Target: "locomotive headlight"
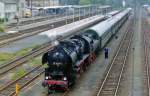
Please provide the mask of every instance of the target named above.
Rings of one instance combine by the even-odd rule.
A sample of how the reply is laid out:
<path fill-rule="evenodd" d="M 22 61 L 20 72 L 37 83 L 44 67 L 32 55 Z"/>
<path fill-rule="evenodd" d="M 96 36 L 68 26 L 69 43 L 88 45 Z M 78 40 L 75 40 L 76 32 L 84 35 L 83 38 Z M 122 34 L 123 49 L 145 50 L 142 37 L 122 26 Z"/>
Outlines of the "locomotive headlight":
<path fill-rule="evenodd" d="M 45 78 L 47 81 L 49 77 L 47 76 Z"/>
<path fill-rule="evenodd" d="M 64 77 L 63 80 L 66 81 L 67 79 L 68 78 Z"/>

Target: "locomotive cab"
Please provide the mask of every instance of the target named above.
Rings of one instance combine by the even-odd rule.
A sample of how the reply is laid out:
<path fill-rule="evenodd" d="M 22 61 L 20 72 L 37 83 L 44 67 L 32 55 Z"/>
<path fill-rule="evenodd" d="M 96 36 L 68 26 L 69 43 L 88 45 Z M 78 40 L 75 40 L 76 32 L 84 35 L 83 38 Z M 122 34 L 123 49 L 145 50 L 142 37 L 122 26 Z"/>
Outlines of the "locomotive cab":
<path fill-rule="evenodd" d="M 99 42 L 100 44 L 99 36 L 96 32 L 87 30 L 87 31 L 83 33 L 83 35 L 91 39 L 92 41 L 90 43 L 91 48 L 92 46 L 92 50 L 90 51 L 94 52 L 94 51 L 97 53 L 97 51 L 101 48 L 99 48 L 100 46 Z M 95 50 L 96 50 L 97 50 L 96 52 Z"/>

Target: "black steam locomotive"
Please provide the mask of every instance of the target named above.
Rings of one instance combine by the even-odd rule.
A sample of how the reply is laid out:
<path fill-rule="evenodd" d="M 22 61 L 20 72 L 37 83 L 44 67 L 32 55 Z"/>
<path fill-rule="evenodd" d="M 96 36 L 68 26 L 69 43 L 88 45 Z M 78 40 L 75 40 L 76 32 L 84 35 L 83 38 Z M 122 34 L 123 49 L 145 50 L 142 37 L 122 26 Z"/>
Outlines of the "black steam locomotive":
<path fill-rule="evenodd" d="M 69 40 L 61 41 L 58 46 L 57 46 L 52 50 L 44 54 L 42 61 L 43 64 L 47 62 L 49 67 L 45 69 L 45 84 L 52 85 L 48 87 L 52 90 L 54 88 L 68 88 L 68 86 L 72 85 L 75 83 L 77 76 L 77 74 L 86 69 L 87 65 L 88 65 L 95 59 L 91 57 L 93 57 L 98 49 L 99 41 L 98 35 L 99 34 L 86 32 L 87 33 L 79 34 L 81 35 L 76 35 L 70 38 Z"/>

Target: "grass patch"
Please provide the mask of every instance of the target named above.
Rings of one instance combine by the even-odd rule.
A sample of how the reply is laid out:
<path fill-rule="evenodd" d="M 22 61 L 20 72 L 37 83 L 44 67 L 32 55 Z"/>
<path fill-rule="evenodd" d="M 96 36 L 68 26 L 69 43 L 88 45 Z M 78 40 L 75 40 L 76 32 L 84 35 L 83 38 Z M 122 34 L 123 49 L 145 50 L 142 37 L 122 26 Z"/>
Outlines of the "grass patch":
<path fill-rule="evenodd" d="M 16 56 L 21 56 L 25 55 L 29 52 L 33 50 L 38 48 L 39 47 L 41 46 L 39 45 L 34 45 L 31 47 L 25 48 L 13 54 Z"/>
<path fill-rule="evenodd" d="M 0 62 L 4 62 L 5 60 L 5 62 L 12 59 L 17 58 L 17 57 L 25 55 L 32 50 L 38 47 L 40 45 L 36 45 L 28 48 L 25 48 L 17 52 L 13 53 L 9 53 L 3 52 L 5 53 L 0 53 Z M 36 63 L 34 60 L 33 63 Z"/>
<path fill-rule="evenodd" d="M 0 53 L 0 60 L 1 62 L 5 61 L 9 59 L 11 59 L 15 56 L 11 53 Z"/>
<path fill-rule="evenodd" d="M 48 64 L 44 64 L 43 67 L 45 68 L 49 68 Z"/>
<path fill-rule="evenodd" d="M 15 58 L 19 56 L 23 56 L 24 55 L 31 50 L 31 48 L 27 48 L 22 50 L 21 50 L 15 53 L 9 53 L 3 52 L 5 53 L 0 53 L 0 61 L 2 61 L 2 62 L 10 60 Z"/>
<path fill-rule="evenodd" d="M 12 80 L 15 80 L 20 77 L 26 74 L 26 70 L 24 68 L 20 68 L 22 69 L 17 70 L 12 77 Z"/>
<path fill-rule="evenodd" d="M 26 54 L 33 49 L 31 48 L 25 48 L 13 54 L 16 56 L 22 56 Z"/>
<path fill-rule="evenodd" d="M 29 61 L 29 66 L 33 67 L 32 66 L 40 65 L 41 63 L 41 59 L 40 58 L 36 58 Z"/>

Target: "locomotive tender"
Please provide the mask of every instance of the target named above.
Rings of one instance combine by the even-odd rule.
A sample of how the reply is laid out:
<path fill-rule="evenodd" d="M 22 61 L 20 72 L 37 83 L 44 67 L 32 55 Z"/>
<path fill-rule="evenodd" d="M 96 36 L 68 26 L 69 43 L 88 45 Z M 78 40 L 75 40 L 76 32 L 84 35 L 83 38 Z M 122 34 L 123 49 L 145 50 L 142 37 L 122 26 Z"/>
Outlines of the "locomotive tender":
<path fill-rule="evenodd" d="M 46 68 L 45 69 L 45 79 L 43 82 L 43 86 L 48 88 L 49 91 L 54 90 L 64 90 L 68 89 L 69 86 L 73 85 L 81 73 L 86 70 L 86 69 L 96 58 L 96 56 L 99 50 L 103 48 L 111 38 L 113 36 L 114 36 L 119 29 L 127 20 L 130 14 L 131 9 L 128 8 L 113 17 L 106 20 L 86 30 L 82 33 L 78 35 L 75 35 L 70 38 L 63 41 L 60 41 L 58 45 L 56 46 L 51 50 L 43 55 L 42 60 L 42 62 L 43 64 L 48 63 L 48 67 Z"/>

